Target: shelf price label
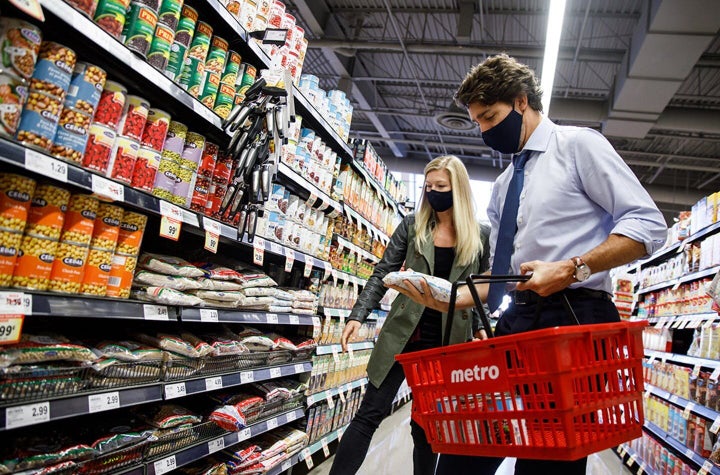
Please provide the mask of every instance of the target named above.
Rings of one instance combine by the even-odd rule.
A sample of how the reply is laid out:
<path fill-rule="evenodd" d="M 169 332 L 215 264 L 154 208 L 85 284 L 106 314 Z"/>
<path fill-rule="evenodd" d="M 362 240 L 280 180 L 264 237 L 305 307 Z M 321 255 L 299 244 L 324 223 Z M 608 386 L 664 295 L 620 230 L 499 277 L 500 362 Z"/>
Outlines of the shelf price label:
<path fill-rule="evenodd" d="M 286 258 L 285 265 L 285 272 L 291 272 L 294 264 L 296 255 L 295 256 L 295 251 L 291 249 L 285 249 L 285 254 Z"/>
<path fill-rule="evenodd" d="M 284 249 L 281 245 L 275 242 L 270 242 L 270 251 L 275 254 L 281 255 L 285 255 Z"/>
<path fill-rule="evenodd" d="M 93 174 L 91 188 L 93 193 L 103 197 L 108 198 L 114 201 L 123 202 L 124 200 L 124 186 L 121 184 L 111 180 Z"/>
<path fill-rule="evenodd" d="M 268 430 L 272 430 L 276 428 L 278 425 L 278 419 L 276 418 L 274 418 L 267 421 L 267 426 Z"/>
<path fill-rule="evenodd" d="M 254 382 L 254 374 L 251 370 L 247 372 L 241 372 L 240 375 L 240 379 L 242 384 L 244 384 Z"/>
<path fill-rule="evenodd" d="M 22 328 L 24 320 L 24 315 L 18 314 L 16 315 L 0 315 L 0 345 L 19 343 L 20 340 Z"/>
<path fill-rule="evenodd" d="M 207 391 L 209 391 L 222 388 L 223 386 L 223 382 L 222 377 L 218 376 L 219 377 L 215 377 L 205 378 L 205 386 Z"/>
<path fill-rule="evenodd" d="M 330 390 L 328 390 L 325 395 L 326 396 L 326 400 L 330 409 L 333 409 L 335 405 L 334 400 L 333 398 Z"/>
<path fill-rule="evenodd" d="M 281 471 L 284 471 L 282 472 L 289 470 L 292 466 L 292 462 L 291 460 L 287 460 L 281 464 Z"/>
<path fill-rule="evenodd" d="M 162 217 L 160 227 L 160 236 L 177 241 L 179 238 L 183 220 L 183 212 L 182 208 L 162 200 L 160 200 L 160 213 Z"/>
<path fill-rule="evenodd" d="M 211 454 L 219 451 L 224 449 L 225 443 L 224 445 L 224 440 L 223 436 L 213 440 L 207 443 L 208 447 L 208 452 Z"/>
<path fill-rule="evenodd" d="M 173 471 L 177 468 L 177 464 L 176 459 L 174 454 L 170 456 L 155 462 L 153 466 L 155 475 L 162 475 L 169 472 Z"/>
<path fill-rule="evenodd" d="M 165 321 L 169 320 L 169 314 L 167 306 L 159 305 L 143 304 L 143 314 L 145 320 L 156 320 Z"/>
<path fill-rule="evenodd" d="M 307 256 L 306 254 L 305 259 L 305 264 L 304 271 L 303 273 L 304 277 L 309 277 L 311 273 L 312 269 L 314 265 L 314 258 L 311 256 Z"/>
<path fill-rule="evenodd" d="M 308 448 L 304 448 L 300 453 L 301 456 L 304 460 L 309 471 L 310 470 L 314 467 L 314 464 L 310 450 Z"/>
<path fill-rule="evenodd" d="M 695 364 L 692 371 L 692 375 L 696 377 L 699 376 L 701 367 L 702 366 L 698 363 L 699 364 Z"/>
<path fill-rule="evenodd" d="M 172 399 L 185 396 L 187 393 L 185 383 L 181 382 L 182 383 L 170 384 L 164 386 L 164 391 L 165 399 Z"/>
<path fill-rule="evenodd" d="M 209 231 L 205 231 L 205 236 L 204 249 L 208 251 L 216 254 L 218 249 L 219 239 L 219 234 L 215 234 Z"/>
<path fill-rule="evenodd" d="M 339 345 L 332 345 L 331 348 L 332 353 L 334 361 L 337 363 L 338 363 L 339 359 Z"/>
<path fill-rule="evenodd" d="M 22 292 L 0 292 L 0 315 L 32 315 L 32 294 L 26 294 Z"/>
<path fill-rule="evenodd" d="M 318 196 L 313 192 L 311 192 L 310 196 L 306 202 L 306 206 L 311 207 L 314 205 L 318 198 Z"/>
<path fill-rule="evenodd" d="M 719 366 L 715 368 L 710 377 L 711 380 L 713 380 L 717 381 L 720 376 L 720 364 Z"/>
<path fill-rule="evenodd" d="M 294 367 L 294 371 L 297 375 L 298 374 L 305 372 L 304 365 L 302 364 L 295 364 Z"/>
<path fill-rule="evenodd" d="M 711 427 L 710 426 L 710 430 L 713 434 L 717 434 L 720 429 L 720 415 L 716 417 Z"/>
<path fill-rule="evenodd" d="M 120 402 L 119 391 L 90 395 L 88 397 L 88 405 L 90 413 L 94 413 L 119 408 L 120 406 Z"/>
<path fill-rule="evenodd" d="M 705 475 L 711 472 L 714 466 L 714 464 L 709 460 L 705 460 L 705 461 L 702 466 L 698 472 L 698 475 Z"/>
<path fill-rule="evenodd" d="M 321 441 L 322 449 L 324 454 L 326 458 L 329 457 L 330 453 L 330 450 L 329 450 L 327 438 L 323 438 Z"/>
<path fill-rule="evenodd" d="M 28 170 L 65 183 L 68 181 L 68 165 L 64 162 L 48 157 L 48 156 L 30 149 L 25 149 L 25 168 Z"/>
<path fill-rule="evenodd" d="M 264 261 L 265 243 L 265 239 L 255 236 L 253 243 L 253 262 L 255 265 L 262 266 Z"/>
<path fill-rule="evenodd" d="M 345 427 L 340 427 L 342 428 L 338 429 L 337 434 L 338 441 L 341 441 L 345 431 Z"/>
<path fill-rule="evenodd" d="M 46 422 L 50 420 L 50 403 L 47 401 L 38 403 L 6 408 L 5 419 L 5 429 L 11 429 Z"/>
<path fill-rule="evenodd" d="M 280 368 L 271 368 L 270 371 L 270 377 L 273 378 L 278 378 L 282 376 L 282 373 Z"/>
<path fill-rule="evenodd" d="M 215 323 L 219 322 L 219 315 L 217 309 L 200 309 L 200 318 L 201 322 L 208 322 Z"/>
<path fill-rule="evenodd" d="M 298 315 L 294 315 L 294 314 L 289 316 L 289 323 L 292 325 L 299 325 L 299 319 Z"/>
<path fill-rule="evenodd" d="M 343 391 L 344 387 L 343 389 L 342 387 L 338 389 L 338 394 L 341 401 L 344 405 L 346 403 L 346 399 L 345 394 Z"/>
<path fill-rule="evenodd" d="M 330 274 L 331 276 L 332 271 L 332 267 L 330 263 L 328 262 L 323 262 L 324 272 L 323 277 L 323 281 L 327 279 Z"/>
<path fill-rule="evenodd" d="M 268 324 L 276 324 L 279 322 L 278 315 L 274 313 L 270 313 L 266 314 L 266 319 Z"/>
<path fill-rule="evenodd" d="M 250 428 L 246 428 L 239 432 L 239 440 L 237 441 L 241 441 L 249 439 L 252 435 L 251 429 Z"/>

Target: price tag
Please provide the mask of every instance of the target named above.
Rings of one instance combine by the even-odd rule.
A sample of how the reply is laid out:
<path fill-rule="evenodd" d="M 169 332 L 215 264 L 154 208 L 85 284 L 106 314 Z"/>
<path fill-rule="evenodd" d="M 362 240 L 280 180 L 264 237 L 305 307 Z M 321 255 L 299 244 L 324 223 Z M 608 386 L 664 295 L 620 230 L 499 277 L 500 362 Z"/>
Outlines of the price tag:
<path fill-rule="evenodd" d="M 680 286 L 682 283 L 678 278 L 678 281 L 677 279 L 671 289 L 672 291 L 676 291 Z"/>
<path fill-rule="evenodd" d="M 312 455 L 309 449 L 307 448 L 303 449 L 300 453 L 305 462 L 309 471 L 310 470 L 314 467 L 313 459 L 312 461 Z"/>
<path fill-rule="evenodd" d="M 703 323 L 703 328 L 707 329 L 711 327 L 714 323 L 714 319 L 710 318 L 712 319 L 708 319 L 704 325 Z"/>
<path fill-rule="evenodd" d="M 324 271 L 323 280 L 327 279 L 329 275 L 330 275 L 332 271 L 332 267 L 330 263 L 328 262 L 323 262 Z"/>
<path fill-rule="evenodd" d="M 206 231 L 205 238 L 204 249 L 208 251 L 213 253 L 217 253 L 218 246 L 219 242 L 219 235 L 211 233 L 210 231 Z"/>
<path fill-rule="evenodd" d="M 265 243 L 265 239 L 255 236 L 253 243 L 253 262 L 255 265 L 262 266 L 264 261 Z"/>
<path fill-rule="evenodd" d="M 240 379 L 242 384 L 244 384 L 254 382 L 254 373 L 251 371 L 247 372 L 241 372 L 240 375 Z"/>
<path fill-rule="evenodd" d="M 32 315 L 32 294 L 25 294 L 22 292 L 0 292 L 0 315 Z"/>
<path fill-rule="evenodd" d="M 701 366 L 698 362 L 698 364 L 695 364 L 692 371 L 692 375 L 696 377 L 699 376 L 700 370 L 701 370 Z"/>
<path fill-rule="evenodd" d="M 314 258 L 306 255 L 305 258 L 305 264 L 304 271 L 303 273 L 304 277 L 309 277 L 311 274 L 312 269 L 314 265 Z"/>
<path fill-rule="evenodd" d="M 324 454 L 326 458 L 329 457 L 330 453 L 329 446 L 328 448 L 328 443 L 326 438 L 323 438 L 321 441 L 322 449 Z"/>
<path fill-rule="evenodd" d="M 208 447 L 208 452 L 211 454 L 219 451 L 224 449 L 225 445 L 223 436 L 213 440 L 207 443 Z"/>
<path fill-rule="evenodd" d="M 210 322 L 215 323 L 219 322 L 219 315 L 217 309 L 200 309 L 200 318 L 201 322 Z"/>
<path fill-rule="evenodd" d="M 267 426 L 268 430 L 270 430 L 274 429 L 278 426 L 278 422 L 277 418 L 274 418 L 267 421 Z"/>
<path fill-rule="evenodd" d="M 346 399 L 345 394 L 343 391 L 343 387 L 338 390 L 338 394 L 341 401 L 344 405 L 346 403 Z"/>
<path fill-rule="evenodd" d="M 240 433 L 239 437 L 239 441 L 242 441 L 248 439 L 252 436 L 251 429 L 249 428 L 244 428 Z"/>
<path fill-rule="evenodd" d="M 222 377 L 218 376 L 217 377 L 205 378 L 205 382 L 206 390 L 209 391 L 222 388 L 223 384 Z"/>
<path fill-rule="evenodd" d="M 298 316 L 293 314 L 289 316 L 289 321 L 291 325 L 299 325 L 299 318 Z"/>
<path fill-rule="evenodd" d="M 0 315 L 0 345 L 18 343 L 20 340 L 22 328 L 24 320 L 24 315 Z"/>
<path fill-rule="evenodd" d="M 636 460 L 635 461 L 635 456 L 633 453 L 628 459 L 626 462 L 626 464 L 628 467 L 632 467 Z"/>
<path fill-rule="evenodd" d="M 183 209 L 182 217 L 182 221 L 187 224 L 194 227 L 199 228 L 200 226 L 199 220 L 197 215 L 193 212 Z"/>
<path fill-rule="evenodd" d="M 154 463 L 154 469 L 155 475 L 162 475 L 169 472 L 173 471 L 177 468 L 177 464 L 176 459 L 174 454 L 170 456 L 165 458 Z"/>
<path fill-rule="evenodd" d="M 67 163 L 55 159 L 30 149 L 25 149 L 25 168 L 28 170 L 48 177 L 66 183 L 68 179 L 68 167 Z"/>
<path fill-rule="evenodd" d="M 89 412 L 92 413 L 115 409 L 120 407 L 120 402 L 119 393 L 118 391 L 100 394 L 96 394 L 88 396 L 88 402 Z"/>
<path fill-rule="evenodd" d="M 718 381 L 718 377 L 720 377 L 720 365 L 713 370 L 713 371 L 710 377 L 711 381 L 712 380 Z"/>
<path fill-rule="evenodd" d="M 353 350 L 352 346 L 348 346 L 348 354 L 350 359 L 353 360 L 354 358 Z"/>
<path fill-rule="evenodd" d="M 311 207 L 314 205 L 318 198 L 318 196 L 314 194 L 316 193 L 311 193 L 310 196 L 306 202 L 306 206 Z"/>
<path fill-rule="evenodd" d="M 292 269 L 295 259 L 295 251 L 291 249 L 285 249 L 286 260 L 285 263 L 285 272 L 289 273 L 293 270 Z"/>
<path fill-rule="evenodd" d="M 337 364 L 338 360 L 339 362 L 339 356 L 338 351 L 339 353 L 339 349 L 338 345 L 332 345 L 331 347 L 333 358 Z"/>
<path fill-rule="evenodd" d="M 338 272 L 334 267 L 331 271 L 332 279 L 333 279 L 333 283 L 336 287 L 337 284 L 338 278 Z"/>
<path fill-rule="evenodd" d="M 282 373 L 280 368 L 271 368 L 270 371 L 270 377 L 273 378 L 277 378 L 281 377 Z"/>
<path fill-rule="evenodd" d="M 716 417 L 713 423 L 710 428 L 710 430 L 713 434 L 717 434 L 720 429 L 720 415 Z"/>
<path fill-rule="evenodd" d="M 162 216 L 160 225 L 160 229 L 159 236 L 176 241 L 178 240 L 181 232 L 182 222 L 168 217 L 166 216 Z"/>
<path fill-rule="evenodd" d="M 164 386 L 164 391 L 165 399 L 172 399 L 185 396 L 187 394 L 186 389 L 185 382 L 180 382 L 182 383 L 170 384 Z"/>
<path fill-rule="evenodd" d="M 669 399 L 670 402 L 674 404 L 677 404 L 678 402 L 678 396 L 676 395 L 671 395 Z"/>
<path fill-rule="evenodd" d="M 345 239 L 341 237 L 339 235 L 337 240 L 338 242 L 337 252 L 338 254 L 342 254 L 343 251 L 345 246 Z"/>
<path fill-rule="evenodd" d="M 331 394 L 331 392 L 332 391 L 328 390 L 325 395 L 326 396 L 326 400 L 329 408 L 332 409 L 334 408 L 335 404 L 334 405 L 334 400 Z"/>
<path fill-rule="evenodd" d="M 645 462 L 641 462 L 638 470 L 637 475 L 643 475 L 645 474 L 647 470 L 647 466 Z"/>
<path fill-rule="evenodd" d="M 145 304 L 143 305 L 144 317 L 145 320 L 158 320 L 165 321 L 169 320 L 169 314 L 167 306 L 157 305 Z"/>
<path fill-rule="evenodd" d="M 695 405 L 693 402 L 689 402 L 685 408 L 682 414 L 682 417 L 686 420 L 690 418 L 691 412 L 695 407 Z"/>
<path fill-rule="evenodd" d="M 698 472 L 698 475 L 705 475 L 711 472 L 714 466 L 714 464 L 709 460 L 705 460 L 701 468 Z"/>
<path fill-rule="evenodd" d="M 352 386 L 351 384 L 348 384 L 346 390 L 346 399 L 349 400 L 351 396 L 353 387 Z"/>
<path fill-rule="evenodd" d="M 5 416 L 5 429 L 11 429 L 46 422 L 50 420 L 50 402 L 43 402 L 7 408 Z"/>
<path fill-rule="evenodd" d="M 165 216 L 173 219 L 177 221 L 183 221 L 183 209 L 178 206 L 163 200 L 159 200 L 159 209 L 161 216 Z"/>
<path fill-rule="evenodd" d="M 116 201 L 123 202 L 124 200 L 124 186 L 121 184 L 93 174 L 92 177 L 92 192 L 103 197 Z"/>
<path fill-rule="evenodd" d="M 685 453 L 686 457 L 692 460 L 695 455 L 695 453 L 692 449 L 688 448 L 687 448 Z"/>
<path fill-rule="evenodd" d="M 203 227 L 206 231 L 216 235 L 221 235 L 221 225 L 219 222 L 204 216 L 202 218 L 203 223 Z"/>
<path fill-rule="evenodd" d="M 279 244 L 274 242 L 270 242 L 270 251 L 275 254 L 282 255 L 284 255 L 284 248 Z"/>
<path fill-rule="evenodd" d="M 287 460 L 281 464 L 281 471 L 283 471 L 283 472 L 288 470 L 292 467 L 292 463 L 291 460 Z"/>
<path fill-rule="evenodd" d="M 278 315 L 274 313 L 269 313 L 267 314 L 266 315 L 267 323 L 270 324 L 277 324 L 279 320 L 278 319 Z"/>
<path fill-rule="evenodd" d="M 337 434 L 338 441 L 341 441 L 345 431 L 345 427 L 340 427 L 342 428 L 338 429 Z"/>

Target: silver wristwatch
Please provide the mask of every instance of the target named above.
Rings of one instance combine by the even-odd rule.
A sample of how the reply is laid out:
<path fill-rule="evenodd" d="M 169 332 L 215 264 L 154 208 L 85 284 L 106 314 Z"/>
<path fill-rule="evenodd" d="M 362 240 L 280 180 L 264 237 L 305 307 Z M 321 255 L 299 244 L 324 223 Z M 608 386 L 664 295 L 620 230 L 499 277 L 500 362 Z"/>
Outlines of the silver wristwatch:
<path fill-rule="evenodd" d="M 571 260 L 575 265 L 575 272 L 573 276 L 578 282 L 583 282 L 587 280 L 592 274 L 591 270 L 587 264 L 578 256 L 571 258 Z"/>

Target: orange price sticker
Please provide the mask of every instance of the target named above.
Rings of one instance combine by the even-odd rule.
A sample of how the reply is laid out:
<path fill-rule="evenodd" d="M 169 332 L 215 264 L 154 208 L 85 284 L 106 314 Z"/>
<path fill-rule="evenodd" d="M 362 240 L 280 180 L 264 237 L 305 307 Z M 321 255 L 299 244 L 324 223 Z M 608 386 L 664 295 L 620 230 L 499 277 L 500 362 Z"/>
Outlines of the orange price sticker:
<path fill-rule="evenodd" d="M 23 322 L 24 322 L 24 315 L 0 315 L 0 345 L 9 344 L 13 344 L 19 342 L 21 334 Z"/>
<path fill-rule="evenodd" d="M 181 231 L 182 221 L 177 220 L 166 216 L 162 216 L 160 226 L 160 236 L 176 241 L 179 239 L 180 231 Z"/>

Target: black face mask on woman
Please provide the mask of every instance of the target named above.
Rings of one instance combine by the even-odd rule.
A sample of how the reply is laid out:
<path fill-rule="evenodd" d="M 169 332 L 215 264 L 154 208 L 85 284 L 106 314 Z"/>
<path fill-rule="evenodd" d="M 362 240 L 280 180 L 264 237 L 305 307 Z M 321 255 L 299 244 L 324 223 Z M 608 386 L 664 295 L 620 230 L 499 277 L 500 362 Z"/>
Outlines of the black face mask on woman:
<path fill-rule="evenodd" d="M 432 209 L 437 212 L 441 212 L 445 211 L 449 209 L 453 206 L 453 201 L 452 190 L 443 192 L 432 190 L 425 193 Z"/>
<path fill-rule="evenodd" d="M 518 151 L 520 139 L 520 135 L 522 126 L 522 115 L 516 111 L 513 106 L 513 110 L 509 113 L 507 117 L 493 127 L 481 133 L 483 140 L 488 146 L 497 151 L 506 154 L 514 153 Z"/>

